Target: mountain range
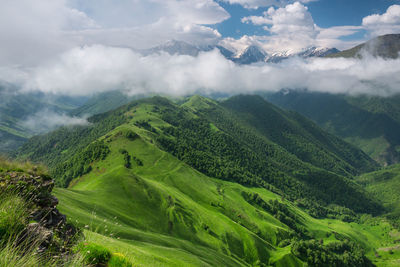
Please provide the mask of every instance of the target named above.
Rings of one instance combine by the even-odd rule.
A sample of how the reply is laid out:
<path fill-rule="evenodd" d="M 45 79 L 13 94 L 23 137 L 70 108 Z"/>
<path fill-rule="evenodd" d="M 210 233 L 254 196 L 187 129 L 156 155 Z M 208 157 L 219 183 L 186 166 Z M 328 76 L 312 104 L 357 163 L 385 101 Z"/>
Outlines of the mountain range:
<path fill-rule="evenodd" d="M 269 54 L 260 47 L 255 45 L 249 45 L 243 50 L 234 52 L 220 45 L 197 46 L 182 41 L 172 40 L 158 46 L 143 50 L 139 50 L 140 54 L 147 55 L 163 52 L 173 55 L 185 55 L 196 56 L 201 52 L 206 52 L 215 49 L 219 50 L 224 57 L 238 64 L 251 64 L 261 62 L 278 63 L 286 59 L 296 57 L 305 58 L 318 57 L 322 57 L 339 52 L 336 48 L 314 47 L 316 46 L 305 48 L 299 52 L 292 52 L 288 51 L 282 52 L 277 52 Z"/>
<path fill-rule="evenodd" d="M 379 36 L 359 45 L 347 50 L 341 51 L 335 48 L 319 47 L 313 46 L 304 48 L 300 51 L 294 52 L 289 50 L 285 51 L 280 51 L 268 53 L 258 46 L 254 45 L 250 45 L 240 51 L 232 51 L 220 45 L 198 46 L 187 43 L 182 41 L 172 40 L 162 45 L 149 49 L 140 51 L 142 54 L 147 55 L 155 53 L 164 52 L 171 54 L 174 54 L 196 56 L 201 52 L 210 51 L 217 48 L 223 56 L 232 61 L 239 64 L 250 64 L 259 62 L 278 63 L 290 58 L 298 57 L 301 58 L 324 57 L 361 57 L 363 52 L 376 56 L 386 58 L 397 58 L 400 50 L 400 34 L 388 34 L 386 35 Z"/>

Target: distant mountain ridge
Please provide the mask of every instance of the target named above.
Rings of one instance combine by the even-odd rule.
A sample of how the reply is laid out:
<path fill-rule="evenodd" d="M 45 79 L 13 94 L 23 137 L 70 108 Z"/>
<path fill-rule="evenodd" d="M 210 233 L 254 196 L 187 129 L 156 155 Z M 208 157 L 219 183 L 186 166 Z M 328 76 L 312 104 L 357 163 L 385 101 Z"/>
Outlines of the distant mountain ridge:
<path fill-rule="evenodd" d="M 219 45 L 213 45 L 199 46 L 182 41 L 171 40 L 163 44 L 149 49 L 141 50 L 140 51 L 143 55 L 147 55 L 155 53 L 165 52 L 174 55 L 185 55 L 196 56 L 201 52 L 210 51 L 214 49 L 218 49 L 224 57 L 238 64 L 251 64 L 259 62 L 276 63 L 282 62 L 284 60 L 295 57 L 303 58 L 322 57 L 361 57 L 364 51 L 376 57 L 391 58 L 397 58 L 400 51 L 400 34 L 390 34 L 377 37 L 347 50 L 341 51 L 336 48 L 309 46 L 300 51 L 296 51 L 284 50 L 271 53 L 268 53 L 259 46 L 255 45 L 250 45 L 244 48 L 243 50 L 234 52 L 223 46 Z"/>
<path fill-rule="evenodd" d="M 312 46 L 313 47 L 306 48 L 299 52 L 294 52 L 294 53 L 289 51 L 285 52 L 278 52 L 268 56 L 265 60 L 266 62 L 273 63 L 278 63 L 283 61 L 284 60 L 295 57 L 304 58 L 320 57 L 324 57 L 330 54 L 336 53 L 340 51 L 339 50 L 335 48 L 318 47 Z"/>
<path fill-rule="evenodd" d="M 389 34 L 387 35 L 379 36 L 364 43 L 356 46 L 350 49 L 335 53 L 327 55 L 325 56 L 330 57 L 336 57 L 353 58 L 358 57 L 358 58 L 362 57 L 362 53 L 366 52 L 376 57 L 395 59 L 399 57 L 400 47 L 400 34 Z"/>
<path fill-rule="evenodd" d="M 335 48 L 317 47 L 314 46 L 306 48 L 299 52 L 278 52 L 269 54 L 260 47 L 255 45 L 250 45 L 241 51 L 236 52 L 236 53 L 220 45 L 216 45 L 198 46 L 181 41 L 171 40 L 164 44 L 148 49 L 138 51 L 144 55 L 148 55 L 163 52 L 165 52 L 171 55 L 183 55 L 196 56 L 201 52 L 206 52 L 215 49 L 219 50 L 224 57 L 238 64 L 251 64 L 260 62 L 277 63 L 289 58 L 298 57 L 302 58 L 323 57 L 333 53 L 339 52 L 339 50 Z"/>
<path fill-rule="evenodd" d="M 42 93 L 35 92 L 23 94 L 18 93 L 18 87 L 14 85 L 0 81 L 0 153 L 14 150 L 27 141 L 28 138 L 38 133 L 24 124 L 27 119 L 38 112 L 45 110 L 60 114 L 65 113 L 78 107 L 85 101 L 85 98 L 76 98 L 52 96 L 46 95 Z"/>

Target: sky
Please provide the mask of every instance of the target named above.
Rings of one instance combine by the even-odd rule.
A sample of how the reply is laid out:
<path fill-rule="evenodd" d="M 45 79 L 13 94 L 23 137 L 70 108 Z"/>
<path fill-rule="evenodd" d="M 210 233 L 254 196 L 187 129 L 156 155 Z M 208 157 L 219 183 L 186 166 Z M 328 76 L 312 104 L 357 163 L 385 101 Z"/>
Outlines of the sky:
<path fill-rule="evenodd" d="M 365 56 L 363 60 L 347 59 L 303 59 L 295 58 L 279 64 L 262 64 L 247 66 L 237 66 L 214 50 L 202 53 L 195 57 L 163 54 L 144 56 L 138 53 L 136 49 L 144 49 L 162 44 L 169 40 L 178 40 L 197 45 L 221 45 L 238 53 L 250 45 L 257 45 L 268 53 L 283 52 L 295 52 L 313 46 L 346 49 L 379 35 L 390 33 L 400 33 L 400 0 L 179 0 L 2 0 L 0 15 L 0 81 L 17 85 L 21 93 L 35 90 L 47 93 L 80 96 L 121 89 L 128 94 L 161 93 L 180 95 L 201 92 L 206 94 L 219 92 L 232 93 L 248 93 L 260 91 L 277 91 L 284 88 L 305 88 L 315 91 L 356 94 L 361 93 L 388 95 L 397 93 L 400 88 L 400 60 L 386 60 Z"/>
<path fill-rule="evenodd" d="M 38 1 L 28 0 L 2 0 L 2 7 L 0 11 L 0 66 L 6 64 L 33 64 L 42 59 L 53 56 L 78 46 L 97 44 L 143 49 L 158 45 L 173 39 L 200 45 L 220 43 L 237 52 L 252 44 L 260 46 L 268 52 L 276 52 L 282 50 L 300 50 L 306 47 L 314 46 L 335 47 L 339 49 L 345 49 L 378 35 L 386 33 L 396 33 L 400 31 L 400 0 L 213 0 L 42 0 Z"/>
<path fill-rule="evenodd" d="M 327 28 L 337 26 L 358 26 L 362 24 L 362 19 L 367 16 L 373 14 L 383 14 L 389 6 L 396 4 L 400 4 L 400 1 L 396 0 L 320 0 L 318 1 L 312 1 L 306 4 L 314 20 L 315 24 L 323 28 Z M 229 12 L 230 18 L 214 26 L 222 35 L 228 37 L 239 38 L 243 35 L 248 35 L 259 34 L 257 35 L 268 34 L 260 27 L 256 27 L 241 22 L 242 18 L 247 16 L 256 15 L 260 16 L 264 12 L 268 10 L 268 6 L 255 9 L 249 9 L 239 4 L 231 4 L 220 1 L 220 5 Z M 355 40 L 362 39 L 360 35 L 356 35 L 351 38 Z"/>

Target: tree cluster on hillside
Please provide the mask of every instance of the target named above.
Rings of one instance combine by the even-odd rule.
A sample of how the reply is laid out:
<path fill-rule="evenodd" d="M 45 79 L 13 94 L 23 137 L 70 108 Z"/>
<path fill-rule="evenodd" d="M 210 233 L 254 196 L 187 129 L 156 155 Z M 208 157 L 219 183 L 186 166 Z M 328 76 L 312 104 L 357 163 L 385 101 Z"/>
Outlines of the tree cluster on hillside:
<path fill-rule="evenodd" d="M 210 125 L 210 121 L 203 118 L 187 118 L 182 110 L 172 111 L 163 113 L 162 118 L 173 126 L 163 128 L 163 134 L 158 137 L 157 141 L 161 147 L 188 164 L 209 176 L 236 182 L 250 186 L 261 186 L 270 189 L 278 188 L 277 192 L 285 195 L 288 199 L 295 200 L 305 198 L 311 200 L 306 202 L 307 208 L 317 210 L 328 204 L 335 204 L 348 207 L 356 211 L 375 213 L 379 211 L 379 205 L 365 195 L 362 189 L 347 179 L 336 174 L 305 163 L 276 145 L 270 143 L 252 131 L 243 132 L 240 136 L 231 136 L 241 131 L 240 125 L 233 125 L 229 130 L 222 128 L 226 131 L 214 131 Z M 315 212 L 315 215 L 326 215 L 326 211 L 322 212 Z"/>
<path fill-rule="evenodd" d="M 52 173 L 56 179 L 58 185 L 65 187 L 68 186 L 72 179 L 76 178 L 88 173 L 92 170 L 91 163 L 100 160 L 104 160 L 110 151 L 107 145 L 102 141 L 96 141 L 93 143 L 89 144 L 87 148 L 84 149 L 67 161 L 56 165 L 52 172 Z"/>
<path fill-rule="evenodd" d="M 305 241 L 301 240 L 294 243 L 292 247 L 292 253 L 311 266 L 342 267 L 352 267 L 354 266 L 371 267 L 375 265 L 367 258 L 366 259 L 364 250 L 358 245 L 353 242 L 347 240 L 336 242 L 334 242 L 324 245 L 322 240 L 309 240 Z"/>

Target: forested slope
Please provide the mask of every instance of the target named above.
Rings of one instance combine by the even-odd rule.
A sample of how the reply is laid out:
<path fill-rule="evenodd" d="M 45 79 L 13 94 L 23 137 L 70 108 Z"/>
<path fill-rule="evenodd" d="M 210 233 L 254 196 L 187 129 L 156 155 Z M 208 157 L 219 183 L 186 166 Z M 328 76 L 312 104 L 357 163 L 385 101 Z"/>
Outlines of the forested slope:
<path fill-rule="evenodd" d="M 388 165 L 399 162 L 400 158 L 399 150 L 400 144 L 400 105 L 398 101 L 398 96 L 387 97 L 357 96 L 336 95 L 324 93 L 317 93 L 301 91 L 287 91 L 265 96 L 269 101 L 285 109 L 295 111 L 311 119 L 324 129 L 329 132 L 343 138 L 361 149 L 371 157 L 377 161 L 384 165 Z"/>

